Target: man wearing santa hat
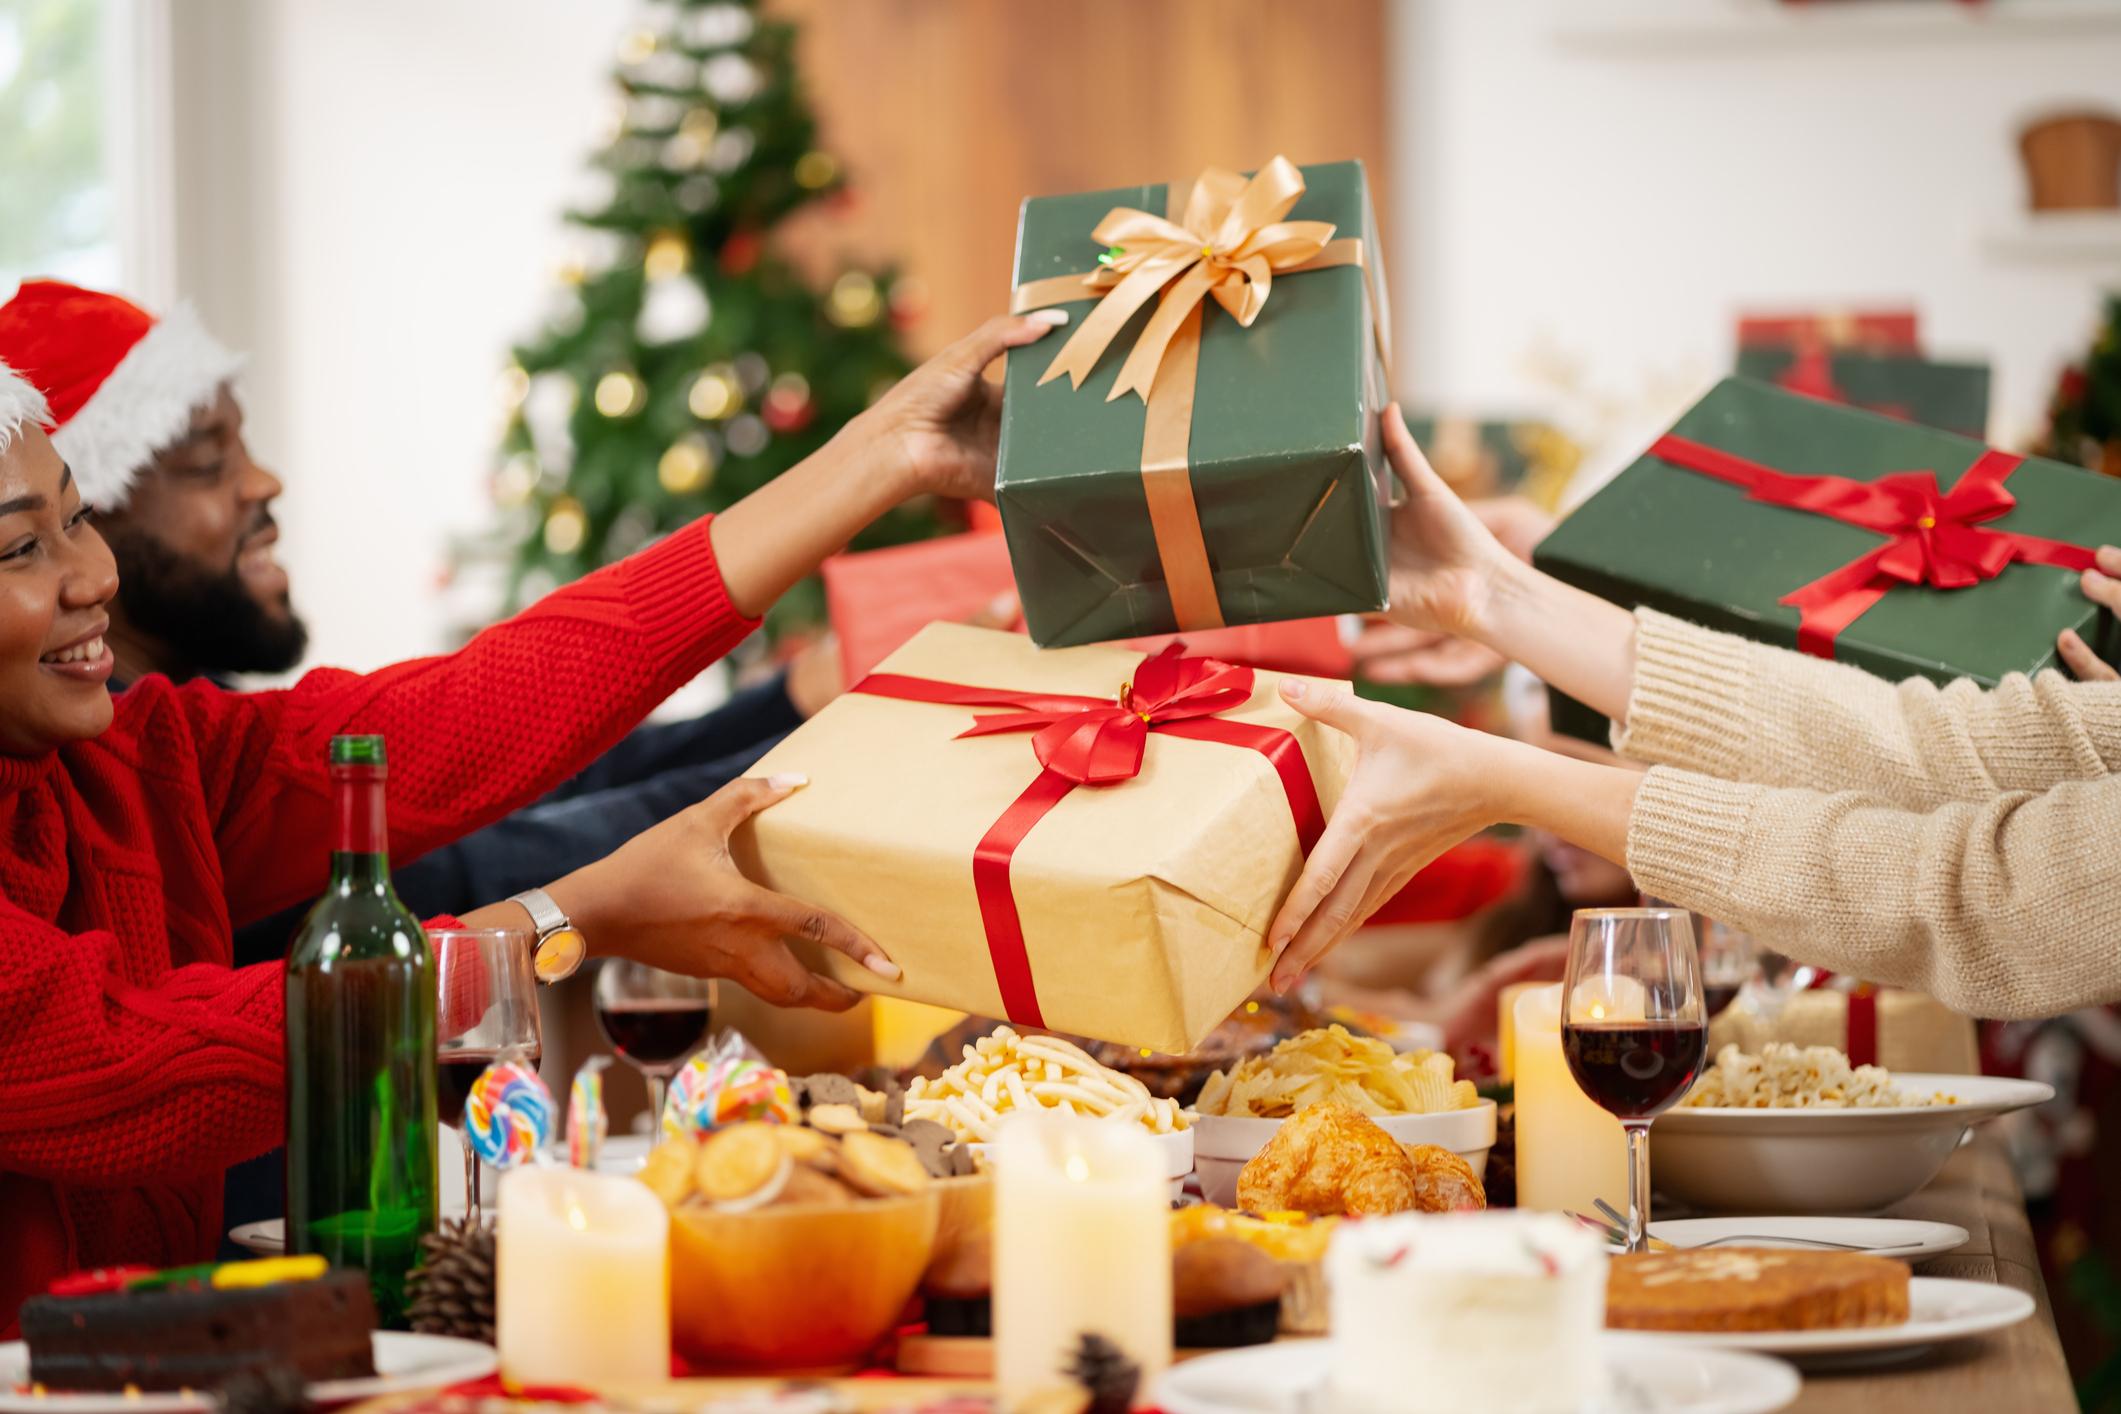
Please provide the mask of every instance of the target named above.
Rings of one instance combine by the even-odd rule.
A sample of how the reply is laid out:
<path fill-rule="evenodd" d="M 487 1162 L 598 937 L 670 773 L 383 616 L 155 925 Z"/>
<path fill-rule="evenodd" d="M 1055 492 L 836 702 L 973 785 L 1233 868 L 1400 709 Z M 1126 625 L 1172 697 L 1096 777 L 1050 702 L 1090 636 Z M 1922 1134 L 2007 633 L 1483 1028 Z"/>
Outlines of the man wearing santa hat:
<path fill-rule="evenodd" d="M 244 360 L 217 342 L 186 305 L 158 319 L 123 298 L 54 281 L 32 280 L 0 309 L 0 358 L 41 389 L 50 403 L 54 446 L 66 458 L 117 560 L 121 582 L 107 637 L 117 664 L 112 686 L 156 672 L 176 680 L 290 671 L 302 659 L 308 636 L 290 598 L 290 575 L 274 556 L 279 533 L 271 509 L 284 484 L 253 458 L 243 436 L 243 412 L 231 385 Z M 547 800 L 394 871 L 398 891 L 415 910 L 435 914 L 529 887 L 558 870 L 585 865 L 736 777 L 837 688 L 834 654 L 827 652 L 787 676 L 741 693 L 726 706 L 693 721 L 643 727 Z M 236 938 L 238 962 L 279 957 L 297 914 L 252 924 Z"/>

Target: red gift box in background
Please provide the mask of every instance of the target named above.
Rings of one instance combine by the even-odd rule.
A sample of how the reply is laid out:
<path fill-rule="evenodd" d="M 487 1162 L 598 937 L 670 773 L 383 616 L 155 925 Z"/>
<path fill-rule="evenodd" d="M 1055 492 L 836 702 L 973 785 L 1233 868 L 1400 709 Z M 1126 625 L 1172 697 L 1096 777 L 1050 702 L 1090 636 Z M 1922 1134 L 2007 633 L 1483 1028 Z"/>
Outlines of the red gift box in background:
<path fill-rule="evenodd" d="M 1740 315 L 1737 324 L 1738 348 L 1822 348 L 1884 353 L 1919 354 L 1919 315 L 1912 309 L 1854 311 L 1839 310 L 1770 315 Z"/>
<path fill-rule="evenodd" d="M 969 622 L 1015 588 L 1005 541 L 974 516 L 974 530 L 964 534 L 831 558 L 822 567 L 830 623 L 839 640 L 844 681 L 851 686 L 931 621 Z M 1316 618 L 1127 640 L 1130 647 L 1150 653 L 1180 638 L 1192 653 L 1268 670 L 1334 678 L 1348 677 L 1354 665 L 1333 618 Z M 1000 627 L 1023 631 L 1020 618 Z"/>

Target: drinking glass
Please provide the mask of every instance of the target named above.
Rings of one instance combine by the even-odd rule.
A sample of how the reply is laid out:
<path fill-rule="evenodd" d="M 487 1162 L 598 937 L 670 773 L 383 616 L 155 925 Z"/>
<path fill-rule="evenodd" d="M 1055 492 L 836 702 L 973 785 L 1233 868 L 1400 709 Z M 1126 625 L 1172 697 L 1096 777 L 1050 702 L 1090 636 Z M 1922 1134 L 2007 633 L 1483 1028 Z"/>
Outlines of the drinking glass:
<path fill-rule="evenodd" d="M 639 962 L 613 958 L 602 963 L 595 987 L 595 1010 L 600 1028 L 618 1056 L 641 1072 L 649 1085 L 651 1104 L 651 1134 L 660 1125 L 668 1080 L 707 1039 L 717 995 L 714 980 L 667 972 Z"/>
<path fill-rule="evenodd" d="M 463 1136 L 463 1113 L 472 1085 L 487 1067 L 503 1057 L 519 1060 L 535 1068 L 542 1055 L 542 1034 L 533 963 L 534 938 L 527 929 L 435 929 L 428 932 L 437 974 L 437 1104 L 440 1120 Z M 463 1144 L 467 1209 L 476 1220 L 481 1211 L 479 1162 L 468 1142 Z"/>
<path fill-rule="evenodd" d="M 1629 1188 L 1627 1244 L 1629 1252 L 1646 1252 L 1650 1194 L 1648 1132 L 1652 1119 L 1683 1096 L 1700 1071 L 1706 1050 L 1706 1021 L 1692 921 L 1686 911 L 1666 908 L 1581 909 L 1573 917 L 1564 986 L 1562 1045 L 1570 1070 L 1585 1095 L 1620 1120 L 1627 1137 Z"/>
<path fill-rule="evenodd" d="M 1734 1001 L 1740 991 L 1755 973 L 1759 950 L 1750 935 L 1725 923 L 1701 918 L 1697 915 L 1695 921 L 1699 950 L 1705 1016 L 1712 1021 Z"/>

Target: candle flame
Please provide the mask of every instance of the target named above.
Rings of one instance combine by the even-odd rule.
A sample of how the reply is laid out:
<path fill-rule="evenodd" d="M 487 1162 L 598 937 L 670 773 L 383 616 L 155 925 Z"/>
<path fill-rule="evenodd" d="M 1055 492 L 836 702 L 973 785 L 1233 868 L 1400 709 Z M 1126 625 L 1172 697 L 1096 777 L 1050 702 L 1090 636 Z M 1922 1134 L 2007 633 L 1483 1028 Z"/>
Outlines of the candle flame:
<path fill-rule="evenodd" d="M 1591 1020 L 1603 1020 L 1606 1016 L 1606 1009 L 1603 1003 L 1593 1003 L 1589 1010 Z"/>
<path fill-rule="evenodd" d="M 1086 1182 L 1090 1176 L 1090 1169 L 1084 1157 L 1079 1154 L 1071 1154 L 1065 1163 L 1064 1170 L 1068 1180 L 1079 1183 Z"/>
<path fill-rule="evenodd" d="M 567 1220 L 570 1226 L 577 1231 L 587 1231 L 589 1224 L 586 1214 L 575 1199 L 570 1195 L 567 1201 Z"/>

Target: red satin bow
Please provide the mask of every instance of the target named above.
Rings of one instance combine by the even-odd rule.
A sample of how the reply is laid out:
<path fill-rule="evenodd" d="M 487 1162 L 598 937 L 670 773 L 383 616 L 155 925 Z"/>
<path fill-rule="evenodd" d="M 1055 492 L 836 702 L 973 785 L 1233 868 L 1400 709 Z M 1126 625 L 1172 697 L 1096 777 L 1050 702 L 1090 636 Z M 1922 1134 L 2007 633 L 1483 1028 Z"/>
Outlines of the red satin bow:
<path fill-rule="evenodd" d="M 1323 831 L 1323 813 L 1299 743 L 1291 732 L 1278 728 L 1220 718 L 1216 714 L 1242 706 L 1254 692 L 1254 670 L 1210 658 L 1185 656 L 1183 641 L 1175 641 L 1142 662 L 1115 698 L 988 689 L 893 673 L 872 673 L 853 686 L 853 692 L 935 704 L 1016 709 L 978 717 L 958 738 L 1031 730 L 1040 772 L 981 839 L 972 860 L 975 887 L 1005 1016 L 1018 1024 L 1044 1026 L 1009 875 L 1014 853 L 1033 827 L 1079 785 L 1106 786 L 1136 777 L 1142 768 L 1148 734 L 1153 731 L 1257 751 L 1273 766 L 1288 803 L 1301 848 L 1307 855 Z"/>
<path fill-rule="evenodd" d="M 1649 454 L 1674 465 L 1743 487 L 1754 500 L 1813 513 L 1892 536 L 1884 545 L 1782 597 L 1781 603 L 1800 609 L 1799 648 L 1830 659 L 1839 633 L 1899 583 L 1957 590 L 1996 578 L 2013 561 L 2079 570 L 2092 566 L 2093 549 L 2042 537 L 1984 528 L 1983 523 L 2005 515 L 2017 503 L 2004 484 L 2023 459 L 1990 449 L 1983 453 L 1948 492 L 1940 492 L 1932 470 L 1894 472 L 1867 483 L 1840 476 L 1794 476 L 1688 439 L 1667 435 L 1651 447 Z"/>

